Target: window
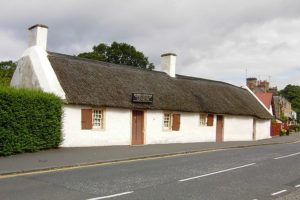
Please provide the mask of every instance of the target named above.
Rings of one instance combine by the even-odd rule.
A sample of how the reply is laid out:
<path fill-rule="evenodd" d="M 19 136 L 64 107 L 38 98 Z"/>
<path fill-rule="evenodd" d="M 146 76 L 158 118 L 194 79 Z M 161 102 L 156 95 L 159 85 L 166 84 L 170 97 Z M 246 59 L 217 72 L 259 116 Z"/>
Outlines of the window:
<path fill-rule="evenodd" d="M 164 128 L 167 129 L 171 129 L 171 124 L 172 118 L 171 120 L 172 116 L 171 118 L 172 115 L 169 113 L 165 113 L 164 116 Z"/>
<path fill-rule="evenodd" d="M 202 126 L 206 126 L 207 124 L 207 114 L 203 113 L 200 113 L 200 125 Z"/>
<path fill-rule="evenodd" d="M 90 109 L 82 109 L 81 112 L 81 126 L 82 130 L 91 129 L 102 129 L 104 126 L 104 110 L 102 109 L 94 109 L 88 108 Z"/>
<path fill-rule="evenodd" d="M 165 130 L 168 130 L 179 131 L 180 127 L 180 114 L 176 113 L 165 113 L 164 116 L 163 126 Z"/>
<path fill-rule="evenodd" d="M 103 128 L 103 110 L 93 110 L 92 121 L 93 128 Z"/>

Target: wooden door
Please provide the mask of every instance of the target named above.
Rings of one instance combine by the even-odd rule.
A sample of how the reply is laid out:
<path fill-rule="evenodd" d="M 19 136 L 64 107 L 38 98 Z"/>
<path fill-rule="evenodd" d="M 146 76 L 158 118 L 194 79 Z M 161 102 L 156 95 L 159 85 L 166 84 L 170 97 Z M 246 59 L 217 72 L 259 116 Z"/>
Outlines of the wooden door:
<path fill-rule="evenodd" d="M 217 119 L 216 130 L 216 142 L 219 143 L 223 141 L 223 116 L 221 115 L 217 115 Z"/>
<path fill-rule="evenodd" d="M 132 113 L 132 145 L 140 145 L 144 143 L 144 137 L 143 133 L 144 125 L 144 113 L 143 111 L 133 110 Z"/>

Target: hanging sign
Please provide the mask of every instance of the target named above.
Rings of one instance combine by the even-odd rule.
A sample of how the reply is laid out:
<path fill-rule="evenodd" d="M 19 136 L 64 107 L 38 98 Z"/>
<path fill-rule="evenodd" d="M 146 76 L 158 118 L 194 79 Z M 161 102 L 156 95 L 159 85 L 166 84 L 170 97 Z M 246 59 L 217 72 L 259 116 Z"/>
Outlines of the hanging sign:
<path fill-rule="evenodd" d="M 132 93 L 132 102 L 135 103 L 153 103 L 153 94 L 139 93 Z"/>

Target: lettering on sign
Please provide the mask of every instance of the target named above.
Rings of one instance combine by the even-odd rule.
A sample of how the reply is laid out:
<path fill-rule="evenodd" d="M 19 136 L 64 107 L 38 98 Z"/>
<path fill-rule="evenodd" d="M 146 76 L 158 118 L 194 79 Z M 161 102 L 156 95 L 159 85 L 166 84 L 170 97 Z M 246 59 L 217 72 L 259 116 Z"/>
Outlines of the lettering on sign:
<path fill-rule="evenodd" d="M 132 102 L 135 103 L 153 103 L 153 94 L 139 93 L 132 93 Z"/>

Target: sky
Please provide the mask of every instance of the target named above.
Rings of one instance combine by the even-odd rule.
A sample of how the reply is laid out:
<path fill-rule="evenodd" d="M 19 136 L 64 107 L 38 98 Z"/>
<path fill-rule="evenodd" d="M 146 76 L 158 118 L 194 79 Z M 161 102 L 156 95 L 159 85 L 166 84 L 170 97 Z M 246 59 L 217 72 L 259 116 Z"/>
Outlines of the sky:
<path fill-rule="evenodd" d="M 268 80 L 272 86 L 276 86 L 280 89 L 284 88 L 287 84 L 300 85 L 300 1 L 294 0 L 168 0 L 28 0 L 1 0 L 0 11 L 0 61 L 9 60 L 18 60 L 28 45 L 28 27 L 37 24 L 44 24 L 49 27 L 48 38 L 48 50 L 65 54 L 76 55 L 81 52 L 91 51 L 93 46 L 102 43 L 110 44 L 114 41 L 127 43 L 136 47 L 136 49 L 143 52 L 156 66 L 156 70 L 160 70 L 161 53 L 177 53 L 176 73 L 184 75 L 223 81 L 240 86 L 245 84 L 246 77 L 255 77 L 262 80 Z"/>

